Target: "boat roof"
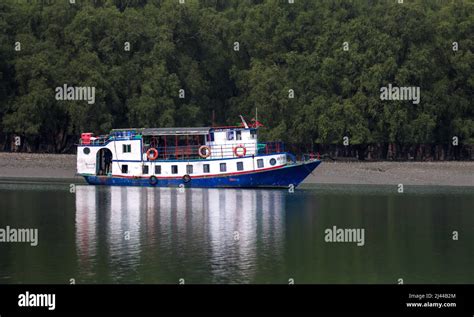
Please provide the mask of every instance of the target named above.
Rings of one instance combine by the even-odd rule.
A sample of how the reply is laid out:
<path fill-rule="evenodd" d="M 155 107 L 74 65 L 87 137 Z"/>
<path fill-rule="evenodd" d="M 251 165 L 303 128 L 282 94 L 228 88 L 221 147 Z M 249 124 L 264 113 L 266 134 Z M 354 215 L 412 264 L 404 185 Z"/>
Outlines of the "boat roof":
<path fill-rule="evenodd" d="M 118 129 L 112 129 L 110 133 L 122 132 L 126 132 L 139 133 L 145 136 L 158 136 L 181 135 L 206 135 L 213 131 L 218 131 L 232 129 L 257 129 L 255 128 L 246 128 L 239 126 L 219 126 L 217 127 L 179 127 L 157 128 L 140 128 Z"/>
<path fill-rule="evenodd" d="M 154 136 L 167 135 L 205 135 L 209 134 L 209 129 L 210 131 L 211 127 L 184 127 L 180 128 L 146 128 L 141 130 L 142 135 L 150 135 Z"/>

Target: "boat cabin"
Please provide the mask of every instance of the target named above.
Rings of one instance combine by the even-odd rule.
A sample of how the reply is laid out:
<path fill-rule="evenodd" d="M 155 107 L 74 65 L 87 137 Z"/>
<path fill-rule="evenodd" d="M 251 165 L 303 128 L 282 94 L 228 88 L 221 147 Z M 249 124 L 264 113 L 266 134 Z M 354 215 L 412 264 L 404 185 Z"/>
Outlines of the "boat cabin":
<path fill-rule="evenodd" d="M 279 166 L 286 164 L 286 155 L 283 144 L 279 142 L 259 143 L 257 133 L 258 127 L 205 127 L 121 129 L 114 129 L 107 135 L 95 136 L 91 133 L 83 133 L 78 145 L 77 162 L 77 173 L 83 175 L 97 175 L 110 176 L 114 175 L 135 177 L 166 176 L 200 175 L 226 173 L 235 173 Z"/>

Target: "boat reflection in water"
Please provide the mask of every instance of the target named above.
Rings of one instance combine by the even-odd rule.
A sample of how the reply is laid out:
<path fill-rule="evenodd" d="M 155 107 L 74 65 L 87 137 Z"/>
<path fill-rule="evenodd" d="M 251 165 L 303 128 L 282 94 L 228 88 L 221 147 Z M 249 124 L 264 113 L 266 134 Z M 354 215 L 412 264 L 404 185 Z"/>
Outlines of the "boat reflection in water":
<path fill-rule="evenodd" d="M 85 282 L 107 282 L 178 283 L 181 279 L 186 283 L 237 283 L 254 282 L 256 275 L 266 275 L 259 271 L 267 262 L 276 265 L 281 261 L 284 237 L 285 192 L 280 190 L 212 189 L 193 188 L 189 189 L 162 188 L 76 186 L 76 246 L 78 257 L 79 274 Z"/>

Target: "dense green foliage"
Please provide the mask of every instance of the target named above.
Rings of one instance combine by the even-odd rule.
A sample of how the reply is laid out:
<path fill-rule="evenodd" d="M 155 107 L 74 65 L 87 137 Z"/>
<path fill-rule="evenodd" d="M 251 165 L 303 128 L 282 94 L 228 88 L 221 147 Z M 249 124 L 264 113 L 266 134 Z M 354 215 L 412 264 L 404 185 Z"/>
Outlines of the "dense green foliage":
<path fill-rule="evenodd" d="M 187 0 L 182 4 L 177 0 L 77 0 L 71 5 L 68 0 L 3 0 L 0 5 L 0 129 L 5 136 L 22 135 L 38 150 L 38 144 L 47 144 L 50 151 L 65 151 L 81 132 L 105 133 L 112 128 L 131 127 L 210 126 L 214 114 L 216 124 L 236 124 L 240 113 L 251 119 L 257 106 L 259 119 L 266 127 L 261 132 L 264 138 L 302 144 L 341 144 L 344 136 L 349 136 L 351 144 L 392 143 L 447 144 L 456 135 L 463 144 L 474 144 L 474 2 L 469 0 L 435 1 L 430 0 L 410 1 L 398 5 L 397 0 L 374 1 L 296 0 L 290 5 L 287 0 L 260 1 L 238 0 Z M 380 88 L 389 84 L 400 86 L 418 86 L 421 90 L 421 101 L 418 105 L 408 101 L 381 101 Z M 55 99 L 55 87 L 64 85 L 97 87 L 95 104 L 79 101 L 59 101 Z M 15 42 L 21 42 L 21 51 L 15 51 Z M 179 98 L 179 89 L 184 89 L 186 98 Z M 453 41 L 459 43 L 458 51 L 453 51 Z M 130 42 L 130 51 L 124 50 L 125 42 Z M 289 89 L 294 89 L 294 98 L 289 98 Z M 343 50 L 343 42 L 348 42 L 349 50 Z M 239 42 L 239 50 L 235 52 L 235 42 Z"/>

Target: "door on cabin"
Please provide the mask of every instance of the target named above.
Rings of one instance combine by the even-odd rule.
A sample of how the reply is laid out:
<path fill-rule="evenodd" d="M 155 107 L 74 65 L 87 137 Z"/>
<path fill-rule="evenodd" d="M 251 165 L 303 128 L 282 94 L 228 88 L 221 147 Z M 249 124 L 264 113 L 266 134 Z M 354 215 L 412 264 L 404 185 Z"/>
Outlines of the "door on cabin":
<path fill-rule="evenodd" d="M 97 156 L 96 171 L 96 175 L 111 176 L 112 172 L 112 153 L 109 149 L 105 148 L 103 148 L 98 151 Z"/>

